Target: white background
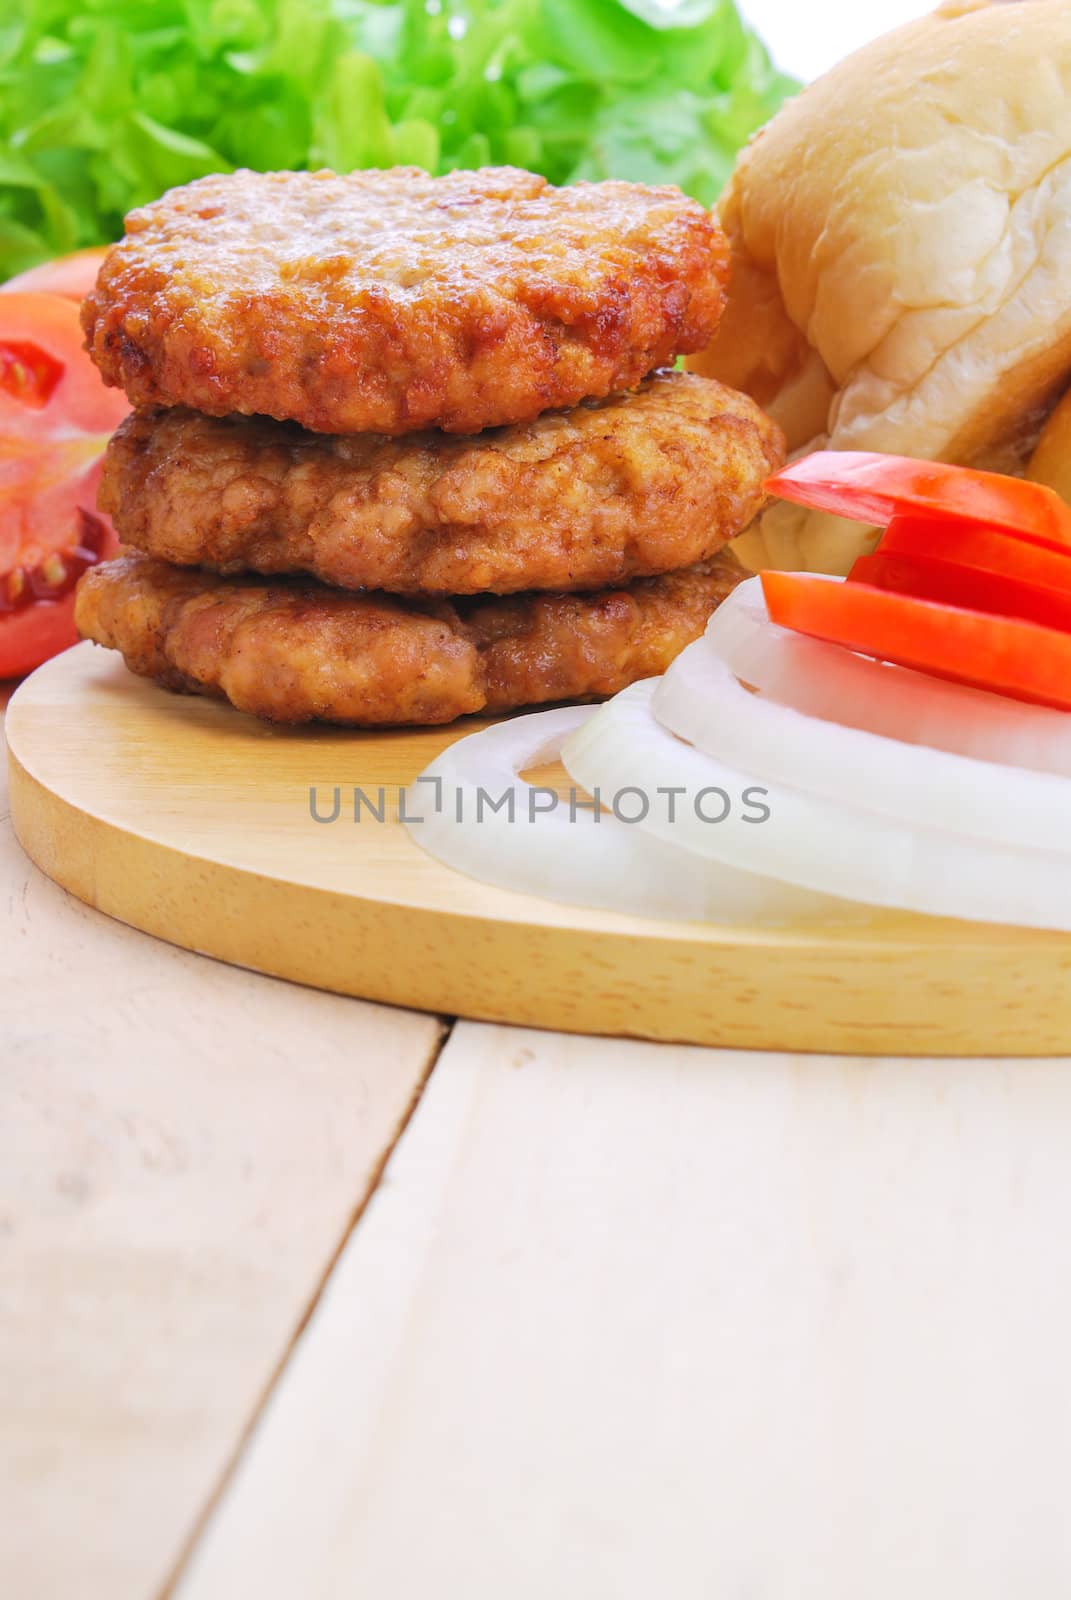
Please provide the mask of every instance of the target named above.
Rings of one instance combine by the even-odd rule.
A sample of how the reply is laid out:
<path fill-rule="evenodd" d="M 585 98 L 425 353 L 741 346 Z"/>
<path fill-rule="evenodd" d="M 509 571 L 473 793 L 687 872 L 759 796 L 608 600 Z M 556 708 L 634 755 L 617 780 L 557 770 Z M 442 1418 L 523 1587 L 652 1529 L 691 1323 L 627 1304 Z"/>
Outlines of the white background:
<path fill-rule="evenodd" d="M 902 23 L 932 10 L 938 0 L 830 0 L 737 0 L 742 15 L 757 28 L 779 67 L 805 80 L 813 78 L 860 45 Z"/>

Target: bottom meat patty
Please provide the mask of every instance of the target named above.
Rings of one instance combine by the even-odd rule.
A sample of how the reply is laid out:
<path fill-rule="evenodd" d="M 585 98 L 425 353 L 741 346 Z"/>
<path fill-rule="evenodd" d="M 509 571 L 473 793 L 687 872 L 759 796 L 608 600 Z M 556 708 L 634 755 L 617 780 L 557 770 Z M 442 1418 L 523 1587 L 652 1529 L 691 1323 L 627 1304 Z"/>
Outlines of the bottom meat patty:
<path fill-rule="evenodd" d="M 465 714 L 610 695 L 637 680 L 661 673 L 681 650 L 701 634 L 708 616 L 746 574 L 729 554 L 721 553 L 703 564 L 617 588 L 578 594 L 551 593 L 425 601 L 402 600 L 380 593 L 346 593 L 307 579 L 228 578 L 195 569 L 180 569 L 138 554 L 127 554 L 87 572 L 77 591 L 76 621 L 82 636 L 121 651 L 130 669 L 175 690 L 226 699 L 241 710 L 280 724 L 319 721 L 364 726 L 445 723 Z"/>

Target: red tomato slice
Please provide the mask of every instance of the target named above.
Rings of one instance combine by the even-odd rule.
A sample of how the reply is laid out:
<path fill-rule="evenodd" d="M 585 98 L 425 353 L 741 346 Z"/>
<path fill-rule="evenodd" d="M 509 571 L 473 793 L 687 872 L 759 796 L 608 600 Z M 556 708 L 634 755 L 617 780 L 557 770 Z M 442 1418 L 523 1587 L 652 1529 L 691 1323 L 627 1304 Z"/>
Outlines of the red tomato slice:
<path fill-rule="evenodd" d="M 84 298 L 95 285 L 100 266 L 108 252 L 108 247 L 93 247 L 43 263 L 20 274 L 0 286 L 2 292 L 48 292 L 78 301 Z"/>
<path fill-rule="evenodd" d="M 79 642 L 73 619 L 74 589 L 59 601 L 32 605 L 0 619 L 0 679 L 19 677 L 31 671 L 43 661 Z"/>
<path fill-rule="evenodd" d="M 766 481 L 768 492 L 811 508 L 884 527 L 900 512 L 921 511 L 955 519 L 977 521 L 1061 547 L 1071 545 L 1071 509 L 1052 489 L 1024 480 L 938 463 L 888 455 L 853 452 L 817 452 L 790 465 Z"/>
<path fill-rule="evenodd" d="M 1023 700 L 1071 710 L 1071 635 L 1017 618 L 1000 617 L 883 590 L 858 582 L 829 580 L 806 574 L 766 571 L 760 575 L 770 617 L 779 626 L 845 646 L 855 652 Z"/>
<path fill-rule="evenodd" d="M 83 349 L 78 310 L 73 302 L 52 294 L 16 293 L 0 295 L 0 678 L 21 674 L 76 640 L 73 618 L 73 588 L 81 573 L 118 547 L 110 522 L 95 509 L 103 452 L 109 436 L 129 407 L 120 392 L 106 388 Z"/>
<path fill-rule="evenodd" d="M 858 559 L 849 574 L 849 581 L 867 584 L 880 589 L 1001 616 L 1023 618 L 1051 628 L 1071 631 L 1071 588 L 1045 587 L 939 560 L 893 554 L 880 549 L 876 554 Z"/>
<path fill-rule="evenodd" d="M 904 515 L 893 519 L 881 539 L 877 554 L 901 555 L 953 563 L 960 566 L 1050 588 L 1071 589 L 1071 547 L 1042 545 L 1026 537 L 986 526 L 934 517 L 919 517 Z"/>

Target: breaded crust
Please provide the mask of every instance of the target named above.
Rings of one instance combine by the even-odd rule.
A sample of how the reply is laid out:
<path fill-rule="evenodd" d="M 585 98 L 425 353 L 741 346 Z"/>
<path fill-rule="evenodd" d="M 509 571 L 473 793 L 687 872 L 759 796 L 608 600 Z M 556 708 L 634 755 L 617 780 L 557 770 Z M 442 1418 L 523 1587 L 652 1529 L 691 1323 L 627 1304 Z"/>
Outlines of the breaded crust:
<path fill-rule="evenodd" d="M 468 713 L 608 695 L 643 677 L 661 673 L 682 649 L 700 635 L 710 613 L 746 574 L 727 553 L 691 569 L 584 595 L 547 594 L 418 603 L 384 596 L 345 593 L 306 579 L 227 578 L 131 554 L 92 569 L 77 588 L 76 619 L 81 635 L 121 651 L 130 669 L 174 689 L 228 699 L 236 708 L 275 722 L 298 723 L 315 720 L 356 725 L 439 724 Z"/>
<path fill-rule="evenodd" d="M 728 272 L 725 239 L 707 211 L 674 188 L 607 182 L 555 188 L 540 177 L 508 167 L 430 177 L 414 168 L 335 175 L 329 172 L 236 173 L 202 178 L 127 216 L 125 237 L 110 253 L 81 311 L 88 349 L 109 384 L 122 386 L 135 404 L 186 405 L 211 415 L 262 414 L 328 433 L 403 433 L 433 426 L 460 433 L 516 422 L 632 386 L 653 369 L 707 344 L 721 315 Z"/>
<path fill-rule="evenodd" d="M 108 447 L 99 503 L 112 517 L 123 541 L 161 559 L 226 572 L 309 573 L 334 586 L 445 595 L 544 589 L 595 588 L 690 565 L 711 555 L 749 523 L 761 505 L 763 480 L 784 460 L 781 435 L 752 401 L 710 380 L 674 372 L 659 374 L 632 393 L 467 439 L 427 433 L 398 440 L 374 435 L 325 437 L 266 419 L 210 419 L 182 408 L 134 412 L 121 424 Z"/>

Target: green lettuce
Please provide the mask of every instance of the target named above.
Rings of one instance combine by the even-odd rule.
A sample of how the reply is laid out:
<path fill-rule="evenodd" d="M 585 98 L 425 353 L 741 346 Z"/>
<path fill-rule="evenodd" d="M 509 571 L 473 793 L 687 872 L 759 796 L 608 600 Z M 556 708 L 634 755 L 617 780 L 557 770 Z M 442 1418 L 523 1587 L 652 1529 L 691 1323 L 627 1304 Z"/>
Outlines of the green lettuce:
<path fill-rule="evenodd" d="M 716 198 L 738 149 L 796 86 L 780 74 L 728 0 L 373 0 L 0 0 L 0 279 L 56 254 L 117 238 L 125 212 L 171 187 L 215 170 L 416 165 L 434 172 L 504 162 L 537 170 L 555 182 L 607 176 L 676 183 L 708 205 Z"/>

